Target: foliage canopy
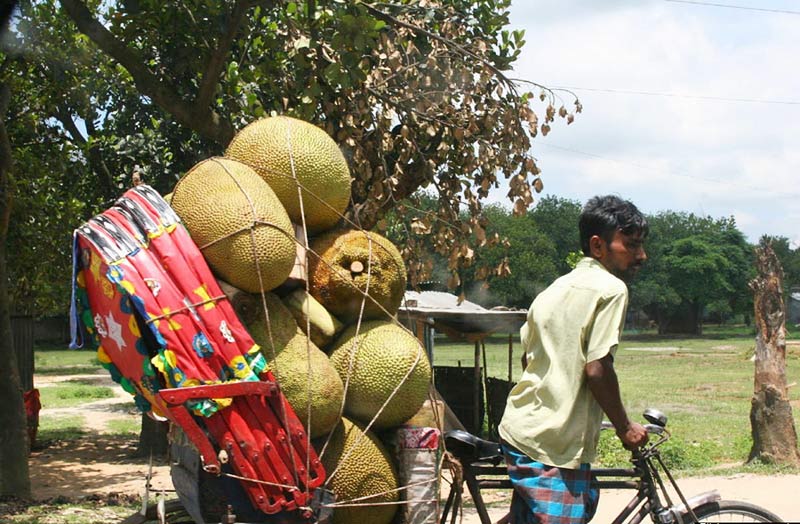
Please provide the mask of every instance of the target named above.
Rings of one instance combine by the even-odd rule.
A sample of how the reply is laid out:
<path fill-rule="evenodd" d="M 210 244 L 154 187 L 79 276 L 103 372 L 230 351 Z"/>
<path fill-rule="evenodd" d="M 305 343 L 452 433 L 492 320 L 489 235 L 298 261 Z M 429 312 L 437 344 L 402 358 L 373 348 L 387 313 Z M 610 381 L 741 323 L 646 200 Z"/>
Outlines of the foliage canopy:
<path fill-rule="evenodd" d="M 377 225 L 386 212 L 423 187 L 436 191 L 438 204 L 434 214 L 421 220 L 436 246 L 447 246 L 449 256 L 462 265 L 470 262 L 465 246 L 486 242 L 480 215 L 483 200 L 502 178 L 509 179 L 509 197 L 517 214 L 524 214 L 542 185 L 535 159 L 530 154 L 531 137 L 549 132 L 552 123 L 558 116 L 570 122 L 575 116 L 548 91 L 523 92 L 506 76 L 525 41 L 522 31 L 507 31 L 509 0 L 432 0 L 379 3 L 332 1 L 192 1 L 166 4 L 152 0 L 106 4 L 64 0 L 60 3 L 79 31 L 116 64 L 115 80 L 142 98 L 139 106 L 160 110 L 160 121 L 173 120 L 193 133 L 194 150 L 205 155 L 221 152 L 236 130 L 253 119 L 272 114 L 287 114 L 320 124 L 345 150 L 352 168 L 353 196 L 347 219 L 367 230 Z M 159 189 L 167 192 L 172 181 L 163 177 L 158 163 L 142 156 L 139 163 L 155 170 L 146 177 Z M 412 251 L 406 251 L 412 284 L 425 276 L 425 266 L 414 261 Z M 541 120 L 530 105 L 541 98 Z M 173 139 L 169 149 L 178 149 Z"/>

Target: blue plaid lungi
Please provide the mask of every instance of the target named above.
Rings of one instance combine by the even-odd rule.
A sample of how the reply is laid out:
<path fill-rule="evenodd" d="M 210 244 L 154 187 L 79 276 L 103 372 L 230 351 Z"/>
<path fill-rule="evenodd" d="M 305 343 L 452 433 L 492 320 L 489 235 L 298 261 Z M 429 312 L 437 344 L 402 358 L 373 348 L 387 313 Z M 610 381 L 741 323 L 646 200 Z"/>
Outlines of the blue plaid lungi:
<path fill-rule="evenodd" d="M 509 476 L 514 489 L 511 505 L 511 524 L 584 524 L 590 521 L 596 511 L 599 495 L 598 489 L 591 486 L 591 472 L 589 464 L 582 464 L 579 469 L 568 469 L 545 465 L 532 459 L 506 443 L 501 443 L 506 460 Z"/>

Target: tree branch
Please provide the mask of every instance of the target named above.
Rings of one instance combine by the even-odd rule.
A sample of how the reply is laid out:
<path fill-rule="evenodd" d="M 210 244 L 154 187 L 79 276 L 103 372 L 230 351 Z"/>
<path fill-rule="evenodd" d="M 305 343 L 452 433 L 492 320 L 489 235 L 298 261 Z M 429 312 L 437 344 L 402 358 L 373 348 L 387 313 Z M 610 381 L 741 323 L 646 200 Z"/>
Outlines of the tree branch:
<path fill-rule="evenodd" d="M 81 145 L 85 145 L 87 141 L 86 137 L 83 136 L 77 127 L 72 117 L 67 109 L 60 105 L 59 105 L 55 116 L 64 127 L 65 130 L 69 133 L 72 138 L 72 140 Z"/>
<path fill-rule="evenodd" d="M 363 6 L 372 14 L 377 18 L 395 26 L 400 26 L 438 41 L 444 44 L 448 47 L 453 48 L 464 56 L 478 61 L 483 64 L 493 72 L 499 79 L 503 83 L 514 93 L 516 93 L 516 88 L 514 83 L 505 76 L 505 74 L 487 60 L 460 45 L 454 41 L 436 34 L 421 27 L 404 22 L 389 14 L 363 1 L 357 2 Z"/>
<path fill-rule="evenodd" d="M 222 35 L 216 48 L 211 54 L 204 70 L 197 97 L 196 96 L 195 103 L 198 107 L 208 107 L 214 94 L 221 73 L 225 65 L 227 57 L 231 49 L 235 37 L 239 29 L 249 7 L 249 2 L 246 0 L 238 0 L 236 3 L 230 16 L 225 30 Z"/>
<path fill-rule="evenodd" d="M 234 130 L 231 122 L 209 108 L 185 101 L 170 87 L 149 70 L 139 56 L 118 39 L 98 21 L 80 0 L 61 0 L 62 6 L 81 32 L 85 34 L 103 51 L 125 68 L 131 75 L 140 93 L 152 99 L 157 105 L 170 114 L 179 122 L 205 137 L 225 146 L 233 136 Z"/>
<path fill-rule="evenodd" d="M 101 151 L 96 143 L 86 149 L 89 165 L 92 170 L 99 179 L 103 190 L 103 195 L 107 198 L 111 198 L 115 196 L 116 192 L 113 177 L 104 159 Z M 88 140 L 80 131 L 74 121 L 68 109 L 60 105 L 57 108 L 55 117 L 59 120 L 71 137 L 73 141 L 81 146 L 86 147 Z M 84 120 L 89 138 L 94 134 L 96 130 L 91 119 Z"/>

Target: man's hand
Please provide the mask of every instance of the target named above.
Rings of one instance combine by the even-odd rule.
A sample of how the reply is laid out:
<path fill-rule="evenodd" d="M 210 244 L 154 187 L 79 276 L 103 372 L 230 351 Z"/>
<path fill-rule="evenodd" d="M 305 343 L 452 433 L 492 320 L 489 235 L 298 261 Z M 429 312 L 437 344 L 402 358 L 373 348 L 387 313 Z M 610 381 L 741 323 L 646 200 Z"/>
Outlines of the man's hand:
<path fill-rule="evenodd" d="M 640 424 L 629 421 L 626 427 L 621 430 L 618 428 L 616 433 L 618 437 L 622 442 L 624 447 L 630 451 L 636 450 L 648 442 L 648 434 L 645 428 Z"/>

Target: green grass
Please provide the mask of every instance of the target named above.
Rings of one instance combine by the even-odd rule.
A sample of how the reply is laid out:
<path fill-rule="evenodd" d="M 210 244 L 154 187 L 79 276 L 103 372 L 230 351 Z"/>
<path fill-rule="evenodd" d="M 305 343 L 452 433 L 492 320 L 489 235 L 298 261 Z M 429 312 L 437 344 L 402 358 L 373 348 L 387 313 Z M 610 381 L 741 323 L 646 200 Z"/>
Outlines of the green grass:
<path fill-rule="evenodd" d="M 77 379 L 79 380 L 71 380 L 45 387 L 40 388 L 40 393 L 41 403 L 43 408 L 53 408 L 74 407 L 94 401 L 114 397 L 115 393 L 111 387 L 91 385 L 93 383 Z"/>
<path fill-rule="evenodd" d="M 107 433 L 115 435 L 130 435 L 135 436 L 140 433 L 141 425 L 141 418 L 131 418 L 125 419 L 119 418 L 121 419 L 112 419 L 107 422 Z"/>
<path fill-rule="evenodd" d="M 665 337 L 650 333 L 625 333 L 617 355 L 616 366 L 624 402 L 634 420 L 641 420 L 640 414 L 648 407 L 659 408 L 667 414 L 673 437 L 663 448 L 667 460 L 675 469 L 699 472 L 729 464 L 743 464 L 747 459 L 751 444 L 749 414 L 753 387 L 754 365 L 750 359 L 754 349 L 754 333 L 749 328 L 710 326 L 698 337 L 681 336 Z M 473 345 L 452 343 L 443 338 L 437 338 L 434 353 L 434 364 L 472 367 L 474 350 Z M 490 376 L 508 379 L 508 336 L 488 338 L 486 345 L 487 365 Z M 611 432 L 604 432 L 600 446 L 600 463 L 607 466 L 625 464 L 629 456 Z M 787 351 L 787 377 L 791 383 L 800 371 L 800 347 L 789 345 Z M 515 336 L 513 343 L 512 380 L 517 380 L 521 374 L 519 338 Z M 790 399 L 796 403 L 799 397 L 797 387 L 789 389 Z M 800 428 L 800 409 L 794 407 L 795 425 Z M 797 330 L 793 328 L 788 339 L 797 339 Z"/>
<path fill-rule="evenodd" d="M 35 373 L 44 375 L 65 374 L 90 374 L 96 372 L 102 368 L 96 357 L 96 351 L 92 350 L 71 350 L 59 347 L 47 346 L 37 346 L 34 351 L 34 365 Z"/>
<path fill-rule="evenodd" d="M 7 524 L 93 524 L 115 522 L 119 522 L 136 512 L 140 504 L 134 496 L 113 494 L 108 496 L 77 501 L 66 497 L 60 497 L 45 501 L 38 501 L 31 503 L 13 500 L 0 500 L 0 523 Z"/>
<path fill-rule="evenodd" d="M 84 425 L 84 417 L 80 415 L 72 415 L 68 416 L 54 416 L 40 417 L 37 438 L 37 442 L 44 443 L 49 441 L 70 440 L 74 440 L 80 438 L 85 434 Z"/>

